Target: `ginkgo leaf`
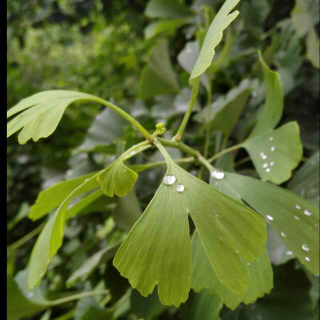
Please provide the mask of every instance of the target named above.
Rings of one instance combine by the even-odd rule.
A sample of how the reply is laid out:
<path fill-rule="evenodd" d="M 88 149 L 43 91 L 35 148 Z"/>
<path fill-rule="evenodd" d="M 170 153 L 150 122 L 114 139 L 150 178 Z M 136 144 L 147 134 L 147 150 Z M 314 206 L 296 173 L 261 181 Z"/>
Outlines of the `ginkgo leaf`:
<path fill-rule="evenodd" d="M 198 292 L 206 288 L 213 290 L 227 307 L 234 310 L 242 301 L 246 304 L 252 303 L 265 294 L 270 292 L 273 286 L 273 274 L 270 262 L 266 253 L 261 254 L 258 258 L 250 263 L 244 263 L 250 277 L 250 284 L 248 290 L 242 295 L 236 295 L 222 284 L 218 279 L 209 261 L 198 234 L 197 231 L 193 235 L 191 244 L 192 252 L 192 277 L 191 288 Z"/>
<path fill-rule="evenodd" d="M 98 172 L 93 172 L 88 174 L 72 179 L 60 182 L 51 187 L 40 192 L 37 197 L 35 204 L 31 207 L 31 211 L 29 215 L 29 218 L 35 221 L 36 220 L 42 218 L 42 217 L 58 207 L 68 196 L 73 191 L 80 185 L 93 176 Z M 87 188 L 82 192 L 87 192 L 93 190 L 98 186 L 92 185 L 87 185 Z"/>
<path fill-rule="evenodd" d="M 297 195 L 289 191 L 272 184 L 263 182 L 253 178 L 231 173 L 224 173 L 224 178 L 220 180 L 216 180 L 212 179 L 211 184 L 220 191 L 228 194 L 232 194 L 239 199 L 243 200 L 261 215 L 265 219 L 281 238 L 292 252 L 306 268 L 315 274 L 319 274 L 319 209 L 311 203 Z"/>
<path fill-rule="evenodd" d="M 176 29 L 185 24 L 188 23 L 189 20 L 185 18 L 181 18 L 177 19 L 174 19 L 160 20 L 149 24 L 144 30 L 144 35 L 147 40 L 160 34 L 164 34 L 173 33 L 177 30 Z"/>
<path fill-rule="evenodd" d="M 49 220 L 40 234 L 34 246 L 29 263 L 29 287 L 32 288 L 39 284 L 46 271 L 49 264 L 52 258 L 56 253 L 62 244 L 62 242 L 68 206 L 72 198 L 85 192 L 99 187 L 96 177 L 96 174 L 89 179 L 87 179 L 69 194 Z"/>
<path fill-rule="evenodd" d="M 292 170 L 298 165 L 302 157 L 302 147 L 299 134 L 299 128 L 296 122 L 288 123 L 273 131 L 273 129 L 278 123 L 282 115 L 283 109 L 283 93 L 281 81 L 278 73 L 271 70 L 264 62 L 261 55 L 259 55 L 260 64 L 262 68 L 266 87 L 266 101 L 259 115 L 257 123 L 248 138 L 242 144 L 250 154 L 256 169 L 259 175 L 263 181 L 271 181 L 274 183 L 279 184 L 287 180 L 291 177 Z"/>
<path fill-rule="evenodd" d="M 22 100 L 15 106 L 8 111 L 7 118 L 19 113 L 18 115 L 7 124 L 7 138 L 22 128 L 22 130 L 18 136 L 19 144 L 25 144 L 31 137 L 34 141 L 38 141 L 40 138 L 47 137 L 54 132 L 66 109 L 70 104 L 76 101 L 92 100 L 93 96 L 91 95 L 73 91 L 59 90 L 52 90 L 38 93 Z"/>
<path fill-rule="evenodd" d="M 223 36 L 223 32 L 236 17 L 238 16 L 239 12 L 235 11 L 230 14 L 230 13 L 239 2 L 241 0 L 227 0 L 223 5 L 217 14 L 214 18 L 206 34 L 199 56 L 193 69 L 189 80 L 190 84 L 195 85 L 201 75 L 209 68 L 212 63 L 213 58 L 215 54 L 215 48 L 221 41 Z"/>
<path fill-rule="evenodd" d="M 291 176 L 292 170 L 298 165 L 301 160 L 303 152 L 299 132 L 299 125 L 295 122 L 290 122 L 274 130 L 270 130 L 264 134 L 255 136 L 245 141 L 243 145 L 249 153 L 252 160 L 259 175 L 263 181 L 271 181 L 274 183 L 279 184 L 288 180 Z"/>
<path fill-rule="evenodd" d="M 173 69 L 171 64 L 169 55 L 168 50 L 168 44 L 166 40 L 160 40 L 157 44 L 152 50 L 147 62 L 147 66 L 143 69 L 139 84 L 139 95 L 141 99 L 147 99 L 163 94 L 174 94 L 179 93 L 180 89 Z"/>
<path fill-rule="evenodd" d="M 320 185 L 319 181 L 320 177 L 319 170 L 319 161 L 320 163 L 319 154 L 319 150 L 303 165 L 290 181 L 287 188 L 291 191 L 298 194 L 308 200 L 312 202 L 319 207 L 320 200 L 319 193 L 319 185 Z"/>
<path fill-rule="evenodd" d="M 143 214 L 135 224 L 118 251 L 114 260 L 114 264 L 121 274 L 129 280 L 133 288 L 137 289 L 143 296 L 149 295 L 157 284 L 160 299 L 163 304 L 178 306 L 187 299 L 190 287 L 191 273 L 190 240 L 189 236 L 188 215 L 192 217 L 198 231 L 209 260 L 220 281 L 232 291 L 241 294 L 247 291 L 249 284 L 249 275 L 240 257 L 247 261 L 253 261 L 265 250 L 266 238 L 265 222 L 254 212 L 242 204 L 220 193 L 201 180 L 188 173 L 173 162 L 167 153 L 166 155 L 168 170 L 163 182 Z M 232 270 L 225 268 L 226 264 L 232 266 Z M 161 149 L 164 155 L 165 150 Z"/>
<path fill-rule="evenodd" d="M 124 165 L 122 156 L 120 157 L 105 169 L 98 174 L 97 179 L 102 189 L 107 196 L 112 197 L 115 195 L 122 197 L 126 195 L 130 191 L 132 190 L 138 178 L 138 174 L 134 171 Z"/>
<path fill-rule="evenodd" d="M 266 89 L 266 100 L 264 105 L 260 114 L 257 122 L 249 137 L 250 138 L 257 136 L 266 132 L 274 128 L 279 122 L 282 115 L 283 109 L 283 104 L 284 98 L 281 80 L 279 74 L 268 67 L 263 60 L 262 56 L 259 52 L 259 60 L 263 73 L 264 80 Z"/>

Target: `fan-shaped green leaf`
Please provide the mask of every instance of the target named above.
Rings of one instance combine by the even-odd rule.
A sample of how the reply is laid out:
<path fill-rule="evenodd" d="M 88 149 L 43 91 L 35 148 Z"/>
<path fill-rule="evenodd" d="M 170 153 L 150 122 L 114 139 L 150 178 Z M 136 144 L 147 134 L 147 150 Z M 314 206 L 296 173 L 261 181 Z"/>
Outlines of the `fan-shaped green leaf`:
<path fill-rule="evenodd" d="M 233 193 L 238 199 L 242 199 L 247 203 L 269 222 L 271 226 L 287 245 L 288 247 L 306 268 L 315 274 L 319 274 L 319 209 L 309 202 L 297 195 L 291 192 L 272 184 L 263 182 L 253 178 L 231 173 L 225 173 L 224 179 L 217 181 L 211 181 L 211 184 L 219 190 L 228 194 Z"/>
<path fill-rule="evenodd" d="M 193 236 L 191 245 L 192 251 L 192 279 L 191 288 L 198 292 L 206 288 L 213 290 L 227 307 L 234 310 L 241 302 L 248 304 L 253 302 L 267 293 L 269 293 L 273 286 L 273 274 L 271 264 L 265 252 L 257 259 L 249 263 L 245 262 L 244 264 L 249 274 L 250 280 L 250 284 L 247 291 L 242 295 L 236 295 L 222 284 L 218 279 L 211 265 L 197 232 L 195 232 Z"/>
<path fill-rule="evenodd" d="M 291 175 L 292 170 L 298 165 L 301 160 L 303 152 L 299 134 L 299 128 L 297 122 L 290 122 L 277 129 L 269 131 L 263 134 L 251 137 L 243 143 L 243 145 L 249 153 L 252 160 L 259 175 L 263 181 L 271 181 L 274 183 L 279 184 L 289 179 Z"/>
<path fill-rule="evenodd" d="M 112 197 L 116 195 L 121 197 L 126 195 L 130 191 L 132 190 L 138 178 L 138 174 L 134 171 L 124 165 L 122 156 L 120 157 L 105 169 L 98 174 L 97 179 L 102 189 L 107 196 Z"/>
<path fill-rule="evenodd" d="M 189 81 L 195 87 L 195 83 L 200 80 L 198 79 L 210 66 L 212 62 L 213 58 L 215 54 L 215 48 L 221 41 L 223 36 L 223 32 L 228 26 L 237 16 L 240 13 L 237 11 L 230 13 L 239 2 L 241 0 L 227 0 L 223 5 L 217 14 L 214 18 L 206 34 L 203 45 L 196 63 L 192 71 Z"/>
<path fill-rule="evenodd" d="M 266 242 L 266 233 L 264 221 L 250 209 L 238 202 L 216 191 L 207 184 L 183 170 L 167 156 L 168 169 L 166 177 L 143 214 L 133 227 L 115 257 L 114 264 L 123 276 L 128 278 L 132 286 L 145 296 L 151 293 L 156 285 L 158 285 L 159 297 L 163 304 L 177 306 L 187 299 L 191 281 L 190 243 L 188 221 L 188 214 L 190 214 L 195 224 L 209 260 L 219 279 L 232 291 L 241 294 L 247 291 L 249 284 L 249 275 L 240 257 L 251 262 L 263 252 Z M 232 271 L 224 266 L 232 264 Z"/>
<path fill-rule="evenodd" d="M 78 92 L 62 90 L 52 90 L 38 93 L 20 101 L 19 103 L 8 111 L 7 117 L 9 117 L 23 111 L 8 123 L 7 130 L 7 137 L 10 136 L 22 128 L 23 128 L 18 137 L 19 143 L 24 144 L 31 138 L 36 141 L 43 137 L 47 137 L 53 133 L 61 119 L 63 114 L 68 106 L 75 101 L 92 100 L 93 96 Z"/>
<path fill-rule="evenodd" d="M 98 175 L 93 175 L 90 179 L 86 179 L 83 183 L 71 192 L 67 198 L 62 203 L 49 220 L 39 236 L 34 246 L 31 256 L 29 266 L 29 287 L 32 288 L 39 284 L 46 271 L 51 260 L 61 246 L 64 233 L 65 221 L 68 214 L 67 209 L 72 198 L 85 192 L 99 187 L 96 177 Z"/>
<path fill-rule="evenodd" d="M 49 188 L 44 190 L 39 193 L 35 203 L 31 208 L 31 211 L 29 215 L 29 219 L 36 220 L 41 218 L 59 206 L 68 196 L 73 191 L 80 185 L 84 183 L 88 179 L 95 175 L 98 172 L 93 172 L 82 176 L 68 180 L 60 182 Z M 82 192 L 87 192 L 92 190 L 97 187 L 94 185 L 87 185 L 87 188 Z M 73 195 L 77 196 L 78 194 Z"/>
<path fill-rule="evenodd" d="M 264 62 L 261 54 L 259 54 L 259 60 L 263 73 L 266 90 L 266 100 L 261 113 L 260 112 L 259 118 L 256 125 L 251 133 L 249 138 L 263 134 L 274 128 L 278 123 L 282 115 L 283 109 L 283 102 L 284 98 L 281 80 L 279 74 L 276 72 L 271 70 Z"/>
<path fill-rule="evenodd" d="M 320 176 L 319 171 L 319 150 L 304 164 L 290 181 L 288 185 L 288 189 L 293 192 L 298 194 L 318 206 L 320 202 L 319 201 L 319 180 Z"/>
<path fill-rule="evenodd" d="M 157 44 L 152 50 L 149 58 L 147 62 L 147 66 L 143 69 L 139 84 L 139 94 L 141 99 L 147 99 L 163 94 L 174 94 L 178 93 L 180 89 L 177 81 L 176 76 L 172 68 L 168 51 L 168 44 L 166 40 L 160 40 Z"/>

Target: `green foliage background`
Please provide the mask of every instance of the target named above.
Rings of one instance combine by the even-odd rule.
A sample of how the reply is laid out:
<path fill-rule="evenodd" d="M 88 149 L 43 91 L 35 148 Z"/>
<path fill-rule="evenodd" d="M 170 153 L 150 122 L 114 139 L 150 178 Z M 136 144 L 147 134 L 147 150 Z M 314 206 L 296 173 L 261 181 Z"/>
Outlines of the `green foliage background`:
<path fill-rule="evenodd" d="M 165 122 L 168 137 L 179 127 L 190 92 L 188 81 L 193 62 L 183 59 L 182 53 L 195 39 L 195 31 L 205 30 L 224 1 L 185 1 L 184 13 L 179 16 L 170 6 L 171 1 L 161 1 L 168 10 L 156 12 L 146 9 L 148 1 L 64 0 L 18 1 L 8 1 L 8 47 L 7 104 L 9 109 L 22 99 L 40 91 L 62 89 L 89 93 L 114 102 L 140 121 L 152 133 L 157 122 Z M 161 306 L 156 291 L 146 299 L 134 290 L 130 291 L 129 281 L 120 275 L 111 262 L 119 243 L 148 204 L 156 191 L 164 173 L 163 167 L 141 172 L 135 188 L 137 198 L 116 201 L 108 199 L 87 207 L 81 214 L 67 223 L 63 246 L 53 260 L 41 285 L 42 294 L 49 300 L 63 299 L 67 291 L 82 292 L 105 288 L 110 292 L 102 296 L 86 298 L 56 306 L 47 304 L 34 306 L 35 313 L 22 297 L 11 295 L 16 285 L 13 281 L 8 284 L 9 302 L 20 303 L 26 319 L 132 319 L 298 319 L 315 319 L 319 311 L 319 278 L 308 272 L 300 262 L 287 254 L 286 244 L 269 228 L 267 251 L 273 264 L 274 286 L 270 294 L 247 306 L 242 304 L 232 312 L 207 290 L 199 294 L 192 292 L 187 302 L 178 308 Z M 280 74 L 285 94 L 283 114 L 280 125 L 293 121 L 298 121 L 303 148 L 303 161 L 296 169 L 291 180 L 284 182 L 281 186 L 299 194 L 319 206 L 319 175 L 317 164 L 319 160 L 319 54 L 318 42 L 319 28 L 319 2 L 315 0 L 302 1 L 242 0 L 238 8 L 240 15 L 225 35 L 222 43 L 216 50 L 211 87 L 214 114 L 226 105 L 222 98 L 246 79 L 252 80 L 252 94 L 237 124 L 226 141 L 222 141 L 219 126 L 224 119 L 228 119 L 228 113 L 222 114 L 212 122 L 209 142 L 206 147 L 206 130 L 200 130 L 206 116 L 206 93 L 202 86 L 196 112 L 185 133 L 188 143 L 201 152 L 216 153 L 223 144 L 232 145 L 242 141 L 256 122 L 258 109 L 265 96 L 264 88 L 252 79 L 262 79 L 257 53 L 259 49 L 267 65 Z M 125 150 L 140 141 L 139 134 L 118 116 L 94 103 L 86 103 L 68 108 L 55 133 L 46 139 L 20 146 L 15 136 L 8 138 L 8 188 L 7 197 L 8 235 L 8 276 L 17 276 L 22 287 L 25 283 L 25 270 L 38 233 L 45 219 L 34 222 L 27 218 L 39 192 L 62 180 L 74 178 L 104 168 Z M 149 60 L 161 39 L 167 39 L 162 45 L 168 53 L 176 79 L 167 73 L 163 90 L 149 82 L 155 78 Z M 215 165 L 223 170 L 258 177 L 257 173 L 246 152 L 242 149 L 219 159 Z M 135 166 L 148 161 L 162 161 L 161 156 L 152 149 L 131 161 Z M 209 180 L 206 174 L 196 164 L 187 164 L 188 171 Z M 183 156 L 179 150 L 172 149 L 171 156 L 176 159 Z M 306 12 L 298 19 L 296 14 L 301 12 L 301 3 L 306 5 Z M 315 32 L 317 42 L 311 42 Z"/>

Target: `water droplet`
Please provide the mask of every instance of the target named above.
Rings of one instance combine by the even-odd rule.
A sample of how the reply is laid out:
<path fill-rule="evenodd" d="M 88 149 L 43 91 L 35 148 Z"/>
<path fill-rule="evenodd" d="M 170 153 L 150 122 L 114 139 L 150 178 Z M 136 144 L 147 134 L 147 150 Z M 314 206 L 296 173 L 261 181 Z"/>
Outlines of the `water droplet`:
<path fill-rule="evenodd" d="M 266 168 L 265 172 L 266 171 L 268 173 L 272 170 L 270 168 Z"/>
<path fill-rule="evenodd" d="M 308 246 L 309 245 L 303 244 L 302 247 L 303 250 L 307 252 L 310 250 Z"/>
<path fill-rule="evenodd" d="M 163 179 L 163 183 L 166 185 L 171 185 L 175 183 L 176 181 L 176 177 L 173 175 L 166 175 Z"/>
<path fill-rule="evenodd" d="M 296 220 L 300 220 L 300 218 L 299 217 L 295 215 L 294 217 Z"/>
<path fill-rule="evenodd" d="M 33 292 L 29 291 L 31 292 L 28 292 L 27 296 L 30 298 L 33 297 L 34 293 L 33 295 Z"/>
<path fill-rule="evenodd" d="M 291 256 L 293 255 L 293 252 L 289 250 L 286 252 L 286 255 Z"/>
<path fill-rule="evenodd" d="M 268 166 L 267 162 L 266 164 L 265 162 L 263 165 L 263 168 L 267 168 Z"/>
<path fill-rule="evenodd" d="M 281 236 L 284 237 L 286 237 L 286 233 L 285 232 L 281 232 Z"/>
<path fill-rule="evenodd" d="M 248 262 L 247 265 L 248 266 L 251 264 Z"/>
<path fill-rule="evenodd" d="M 270 215 L 267 215 L 267 220 L 272 221 L 275 219 Z"/>
<path fill-rule="evenodd" d="M 271 137 L 270 136 L 269 141 L 273 141 L 273 137 Z"/>
<path fill-rule="evenodd" d="M 263 157 L 264 155 L 263 151 L 262 153 L 261 151 L 260 156 Z"/>
<path fill-rule="evenodd" d="M 185 186 L 182 184 L 178 184 L 177 188 L 177 192 L 181 193 L 185 190 Z"/>
<path fill-rule="evenodd" d="M 221 170 L 215 169 L 217 170 L 212 171 L 211 173 L 211 177 L 215 179 L 219 180 L 223 179 L 225 175 L 223 171 Z"/>
<path fill-rule="evenodd" d="M 310 262 L 310 258 L 309 257 L 305 257 L 305 260 L 308 262 Z"/>
<path fill-rule="evenodd" d="M 309 210 L 305 209 L 307 210 L 304 210 L 304 214 L 307 216 L 311 216 L 312 214 Z"/>
<path fill-rule="evenodd" d="M 302 206 L 296 205 L 296 209 L 298 209 L 298 210 L 302 208 L 300 207 Z"/>
<path fill-rule="evenodd" d="M 275 149 L 275 146 L 271 146 L 270 150 L 271 150 L 272 153 Z"/>
<path fill-rule="evenodd" d="M 263 155 L 262 158 L 263 160 L 267 159 L 267 155 Z"/>
<path fill-rule="evenodd" d="M 275 163 L 272 161 L 271 163 L 270 161 L 270 166 L 274 166 Z"/>

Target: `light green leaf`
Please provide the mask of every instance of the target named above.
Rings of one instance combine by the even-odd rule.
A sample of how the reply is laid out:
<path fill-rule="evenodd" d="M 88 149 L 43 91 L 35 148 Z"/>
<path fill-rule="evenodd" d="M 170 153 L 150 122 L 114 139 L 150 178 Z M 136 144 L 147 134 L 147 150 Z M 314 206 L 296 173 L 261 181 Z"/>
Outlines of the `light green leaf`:
<path fill-rule="evenodd" d="M 306 44 L 307 48 L 306 57 L 312 64 L 315 68 L 319 69 L 320 67 L 320 58 L 319 49 L 320 51 L 319 43 L 319 39 L 315 30 L 313 28 L 309 30 L 306 40 Z"/>
<path fill-rule="evenodd" d="M 163 304 L 178 306 L 187 299 L 190 287 L 191 273 L 191 258 L 188 219 L 188 213 L 192 218 L 198 231 L 209 260 L 218 277 L 230 290 L 240 294 L 245 293 L 249 285 L 249 275 L 240 257 L 248 261 L 253 261 L 263 252 L 266 242 L 265 222 L 251 210 L 242 204 L 220 193 L 201 180 L 188 173 L 173 162 L 160 144 L 161 151 L 166 157 L 168 167 L 167 176 L 173 175 L 175 179 L 172 185 L 161 184 L 158 190 L 145 211 L 133 227 L 117 253 L 113 263 L 122 275 L 128 278 L 132 287 L 137 289 L 143 296 L 149 295 L 157 284 L 160 299 Z M 233 265 L 232 272 L 226 266 Z M 180 191 L 183 185 L 185 190 Z"/>
<path fill-rule="evenodd" d="M 127 231 L 129 231 L 141 215 L 142 213 L 140 205 L 138 200 L 134 191 L 127 193 L 127 196 L 118 199 L 117 205 L 115 209 L 112 214 L 114 220 L 116 224 Z"/>
<path fill-rule="evenodd" d="M 29 266 L 29 287 L 32 288 L 39 284 L 46 271 L 49 264 L 52 258 L 56 253 L 62 244 L 63 234 L 64 236 L 64 230 L 68 206 L 72 198 L 85 192 L 99 187 L 96 177 L 98 175 L 95 175 L 86 180 L 69 194 L 49 220 L 39 236 L 36 242 L 31 255 Z"/>
<path fill-rule="evenodd" d="M 227 194 L 233 193 L 238 199 L 242 199 L 270 223 L 270 225 L 287 245 L 293 253 L 306 268 L 315 274 L 319 274 L 319 209 L 309 202 L 297 195 L 291 192 L 272 184 L 263 182 L 253 178 L 231 173 L 225 173 L 224 178 L 216 181 L 211 181 L 211 184 L 219 190 Z"/>
<path fill-rule="evenodd" d="M 113 258 L 115 254 L 119 247 L 119 244 L 115 244 L 117 245 L 109 246 L 97 252 L 88 259 L 75 271 L 73 273 L 68 279 L 66 283 L 67 287 L 71 287 L 75 283 L 80 280 L 83 282 L 88 278 L 93 271 L 97 268 L 100 263 L 109 261 L 109 260 Z"/>
<path fill-rule="evenodd" d="M 19 272 L 15 279 L 11 277 L 7 277 L 7 320 L 17 320 L 23 317 L 31 316 L 43 310 L 47 309 L 50 305 L 50 303 L 44 299 L 39 287 L 32 291 L 28 291 L 27 288 L 26 283 L 24 283 L 23 279 L 28 277 L 27 276 L 26 272 Z"/>
<path fill-rule="evenodd" d="M 242 301 L 246 304 L 252 303 L 265 294 L 270 292 L 273 286 L 273 274 L 271 264 L 265 252 L 257 259 L 249 263 L 244 261 L 244 264 L 249 274 L 250 280 L 250 284 L 247 291 L 242 295 L 236 295 L 222 284 L 218 279 L 207 257 L 203 246 L 201 243 L 198 233 L 196 231 L 193 236 L 191 245 L 192 247 L 192 281 L 191 288 L 198 292 L 206 288 L 214 291 L 220 298 L 227 307 L 234 310 Z"/>
<path fill-rule="evenodd" d="M 166 34 L 173 33 L 177 30 L 176 29 L 187 23 L 188 23 L 188 19 L 182 18 L 181 19 L 177 19 L 161 20 L 151 23 L 144 29 L 144 35 L 146 39 L 150 39 L 160 34 Z"/>
<path fill-rule="evenodd" d="M 19 143 L 24 144 L 31 138 L 36 141 L 43 137 L 47 137 L 53 133 L 61 119 L 63 114 L 68 106 L 75 101 L 91 100 L 94 96 L 78 92 L 62 90 L 52 90 L 38 93 L 22 100 L 15 106 L 8 111 L 7 117 L 9 117 L 23 111 L 8 123 L 7 128 L 7 137 L 10 136 L 22 128 L 23 128 L 18 137 Z"/>
<path fill-rule="evenodd" d="M 272 181 L 273 183 L 280 184 L 283 182 L 288 180 L 291 176 L 292 170 L 298 165 L 301 160 L 303 152 L 299 132 L 299 125 L 295 122 L 290 122 L 277 129 L 268 131 L 263 134 L 251 137 L 243 143 L 243 145 L 249 153 L 252 160 L 259 175 L 263 181 Z"/>
<path fill-rule="evenodd" d="M 26 202 L 24 202 L 20 205 L 18 213 L 15 216 L 7 225 L 7 229 L 8 231 L 12 230 L 15 226 L 17 224 L 24 219 L 28 215 L 30 211 L 30 207 L 28 203 Z"/>
<path fill-rule="evenodd" d="M 249 138 L 263 134 L 272 129 L 278 124 L 282 115 L 283 109 L 283 103 L 284 97 L 282 87 L 282 85 L 279 74 L 268 67 L 263 60 L 261 54 L 259 54 L 259 61 L 263 71 L 264 80 L 266 89 L 266 100 L 261 113 L 260 113 L 258 121 L 256 125 L 252 131 Z"/>
<path fill-rule="evenodd" d="M 152 50 L 147 62 L 147 66 L 143 69 L 139 84 L 139 95 L 141 99 L 147 99 L 163 94 L 174 94 L 178 93 L 180 89 L 174 72 L 171 64 L 169 55 L 168 50 L 168 44 L 166 40 L 160 40 L 157 44 Z"/>
<path fill-rule="evenodd" d="M 320 176 L 319 171 L 319 150 L 303 165 L 290 181 L 287 188 L 291 191 L 298 194 L 318 206 L 319 206 L 319 180 Z"/>
<path fill-rule="evenodd" d="M 111 320 L 115 319 L 113 315 L 114 315 L 114 310 L 112 309 L 103 309 L 98 307 L 92 306 L 90 306 L 87 311 L 83 314 L 79 320 L 90 320 L 94 319 L 95 320 Z"/>
<path fill-rule="evenodd" d="M 95 175 L 98 172 L 93 172 L 73 179 L 60 182 L 49 188 L 44 190 L 39 193 L 35 203 L 31 208 L 31 211 L 29 215 L 29 218 L 35 221 L 41 218 L 59 206 L 70 194 L 73 191 L 80 185 L 84 183 L 88 179 Z M 87 192 L 92 190 L 97 187 L 94 185 L 88 184 L 86 189 L 82 192 Z M 75 197 L 78 193 L 74 195 Z"/>
<path fill-rule="evenodd" d="M 122 197 L 132 190 L 138 178 L 138 174 L 123 164 L 123 157 L 120 157 L 105 169 L 98 174 L 97 179 L 102 189 L 107 196 L 112 197 L 115 195 Z"/>
<path fill-rule="evenodd" d="M 175 0 L 153 0 L 149 1 L 144 12 L 147 17 L 152 18 L 183 18 L 187 17 L 195 15 L 194 14 L 194 12 L 190 9 L 181 3 L 181 1 Z"/>
<path fill-rule="evenodd" d="M 240 13 L 237 11 L 230 13 L 239 2 L 241 0 L 227 0 L 223 5 L 215 17 L 210 26 L 206 34 L 199 56 L 195 65 L 192 71 L 189 81 L 191 85 L 195 86 L 196 82 L 200 80 L 197 79 L 209 68 L 212 63 L 213 58 L 215 54 L 215 49 L 217 45 L 221 42 L 223 36 L 223 32 L 236 17 Z"/>
<path fill-rule="evenodd" d="M 208 290 L 203 290 L 201 293 L 194 295 L 189 306 L 187 307 L 187 311 L 183 318 L 183 319 L 188 320 L 199 320 L 197 319 L 206 320 L 221 320 L 219 313 L 222 307 L 222 303 L 219 297 L 213 293 Z"/>

